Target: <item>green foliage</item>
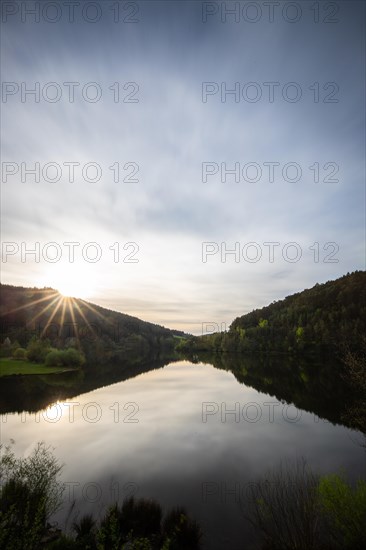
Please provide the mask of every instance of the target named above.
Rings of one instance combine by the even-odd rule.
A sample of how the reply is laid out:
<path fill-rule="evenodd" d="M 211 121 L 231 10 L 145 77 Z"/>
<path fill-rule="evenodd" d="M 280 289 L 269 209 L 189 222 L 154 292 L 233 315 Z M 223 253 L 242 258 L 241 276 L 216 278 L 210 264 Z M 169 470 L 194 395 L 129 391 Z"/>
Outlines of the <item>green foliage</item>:
<path fill-rule="evenodd" d="M 98 550 L 110 549 L 111 550 L 117 550 L 121 547 L 122 541 L 122 535 L 120 531 L 120 511 L 118 505 L 114 504 L 113 506 L 109 507 L 104 518 L 102 520 L 100 528 L 97 535 L 97 544 Z"/>
<path fill-rule="evenodd" d="M 58 508 L 61 504 L 64 487 L 58 479 L 62 467 L 58 463 L 49 448 L 43 443 L 39 443 L 28 458 L 16 458 L 10 446 L 6 447 L 0 459 L 0 480 L 1 484 L 0 507 L 0 547 L 12 550 L 38 550 L 42 537 L 45 533 L 46 521 Z"/>
<path fill-rule="evenodd" d="M 64 351 L 63 350 L 63 354 L 65 365 L 68 365 L 76 367 L 81 366 L 85 361 L 85 357 L 82 352 L 79 351 L 73 348 L 70 348 Z"/>
<path fill-rule="evenodd" d="M 47 550 L 81 550 L 81 548 L 78 542 L 70 536 L 66 536 L 65 534 L 61 534 L 56 540 L 52 541 L 47 544 Z"/>
<path fill-rule="evenodd" d="M 51 350 L 51 345 L 49 339 L 42 339 L 35 337 L 33 337 L 28 344 L 27 349 L 27 356 L 28 360 L 32 362 L 43 363 L 47 355 Z"/>
<path fill-rule="evenodd" d="M 116 504 L 110 507 L 98 527 L 92 515 L 85 515 L 73 523 L 74 538 L 65 535 L 59 530 L 56 534 L 57 540 L 52 540 L 54 534 L 47 523 L 48 519 L 61 505 L 64 486 L 57 480 L 62 467 L 58 463 L 49 448 L 41 441 L 28 458 L 16 458 L 11 446 L 6 447 L 0 461 L 0 481 L 1 485 L 0 504 L 0 548 L 6 548 L 10 550 L 38 550 L 39 548 L 58 549 L 120 550 L 124 548 L 140 550 L 157 550 L 163 548 L 174 550 L 195 550 L 199 548 L 200 530 L 197 524 L 189 518 L 182 509 L 173 510 L 163 521 L 161 505 L 155 501 L 143 498 L 136 500 L 132 497 L 124 501 L 120 507 Z"/>
<path fill-rule="evenodd" d="M 1 295 L 0 316 L 0 324 L 2 328 L 0 351 L 0 356 L 6 357 L 12 354 L 14 345 L 25 348 L 29 345 L 29 357 L 31 361 L 43 362 L 51 347 L 61 349 L 73 346 L 83 351 L 88 365 L 109 361 L 119 362 L 128 354 L 148 358 L 153 354 L 169 351 L 173 353 L 176 338 L 186 336 L 180 331 L 173 331 L 159 325 L 143 321 L 135 317 L 117 312 L 74 298 L 62 304 L 63 298 L 51 289 L 26 288 L 0 284 Z M 49 348 L 45 354 L 43 347 L 46 337 L 49 341 Z M 39 333 L 42 328 L 44 338 L 36 338 L 33 333 Z"/>
<path fill-rule="evenodd" d="M 270 471 L 251 487 L 249 502 L 244 502 L 246 518 L 262 533 L 265 550 L 360 550 L 366 546 L 366 533 L 364 528 L 366 523 L 366 480 L 359 480 L 354 488 L 340 475 L 333 474 L 321 477 L 310 470 L 305 461 L 298 459 L 294 465 L 290 463 Z"/>
<path fill-rule="evenodd" d="M 22 550 L 27 548 L 35 550 L 38 546 L 44 531 L 44 527 L 46 518 L 45 499 L 42 491 L 35 489 L 31 490 L 29 486 L 24 482 L 20 480 L 10 479 L 2 486 L 0 501 L 0 547 L 5 548 L 9 548 Z"/>
<path fill-rule="evenodd" d="M 148 538 L 137 538 L 125 544 L 122 548 L 126 550 L 155 550 L 156 547 L 154 546 Z"/>
<path fill-rule="evenodd" d="M 11 480 L 23 483 L 28 487 L 31 493 L 35 491 L 41 491 L 45 501 L 46 518 L 55 513 L 61 504 L 64 485 L 58 480 L 62 467 L 52 453 L 50 446 L 46 446 L 44 442 L 39 442 L 33 451 L 28 457 L 22 458 L 16 458 L 11 446 L 5 447 L 5 451 L 2 455 L 0 461 L 0 482 L 5 483 Z"/>
<path fill-rule="evenodd" d="M 355 393 L 356 397 L 352 405 L 348 407 L 347 411 L 344 415 L 344 419 L 348 421 L 352 427 L 361 431 L 366 435 L 366 336 L 364 335 L 361 341 L 361 348 L 356 352 L 347 347 L 343 359 L 345 367 L 344 378 L 345 383 L 350 384 Z"/>
<path fill-rule="evenodd" d="M 85 362 L 85 357 L 83 353 L 73 348 L 69 348 L 65 350 L 52 350 L 46 355 L 45 360 L 45 364 L 48 366 L 57 367 L 62 366 L 81 367 Z"/>
<path fill-rule="evenodd" d="M 21 360 L 25 360 L 27 357 L 27 350 L 23 348 L 19 347 L 13 352 L 13 357 L 16 359 Z"/>
<path fill-rule="evenodd" d="M 199 524 L 188 516 L 184 508 L 177 507 L 168 512 L 163 523 L 163 532 L 166 539 L 170 541 L 169 548 L 171 550 L 196 550 L 200 548 L 202 533 Z"/>
<path fill-rule="evenodd" d="M 178 352 L 183 352 L 192 347 L 189 345 L 190 341 L 190 339 L 182 338 L 180 338 L 178 342 L 175 345 L 175 350 Z"/>
<path fill-rule="evenodd" d="M 96 536 L 97 529 L 96 522 L 91 514 L 86 514 L 77 521 L 73 522 L 73 531 L 75 532 L 76 536 L 77 547 L 86 549 L 91 550 L 96 550 L 97 548 L 95 536 Z"/>
<path fill-rule="evenodd" d="M 156 502 L 152 500 L 142 499 L 136 500 L 132 497 L 124 501 L 121 510 L 121 516 L 122 532 L 126 535 L 131 532 L 136 536 L 144 538 L 160 534 L 160 525 L 162 517 L 162 510 L 160 505 Z"/>
<path fill-rule="evenodd" d="M 332 538 L 332 542 L 335 548 L 355 550 L 365 548 L 366 544 L 366 533 L 365 529 L 366 521 L 366 480 L 359 480 L 354 488 L 346 482 L 344 478 L 339 475 L 333 474 L 321 478 L 319 485 L 319 492 L 320 502 L 327 521 Z"/>
<path fill-rule="evenodd" d="M 99 526 L 90 513 L 73 522 L 74 537 L 67 536 L 58 529 L 51 528 L 47 522 L 50 516 L 57 511 L 62 501 L 64 486 L 58 479 L 62 467 L 58 463 L 50 449 L 41 441 L 28 458 L 16 458 L 11 446 L 6 447 L 0 459 L 0 547 L 9 550 L 38 550 L 42 548 L 49 550 L 124 550 L 198 550 L 200 546 L 201 531 L 197 523 L 190 519 L 183 509 L 178 508 L 168 513 L 164 520 L 160 504 L 154 500 L 128 498 L 120 506 L 116 503 L 108 509 Z"/>
<path fill-rule="evenodd" d="M 161 506 L 154 500 L 141 498 L 136 500 L 132 497 L 123 502 L 121 508 L 116 504 L 110 507 L 101 523 L 97 536 L 98 550 L 117 550 L 125 548 L 140 550 L 200 550 L 201 530 L 198 524 L 188 516 L 184 509 L 178 508 L 171 510 L 163 519 Z"/>
<path fill-rule="evenodd" d="M 49 351 L 45 358 L 45 362 L 46 366 L 57 367 L 61 366 L 64 364 L 62 358 L 62 351 L 60 350 L 52 350 L 50 351 Z"/>
<path fill-rule="evenodd" d="M 287 297 L 283 300 L 275 302 L 263 308 L 255 310 L 234 320 L 228 332 L 190 338 L 182 347 L 184 351 L 196 352 L 201 351 L 240 352 L 281 352 L 295 354 L 305 351 L 311 353 L 339 353 L 346 344 L 354 351 L 360 349 L 362 334 L 366 333 L 366 271 L 355 271 L 336 280 L 321 284 L 317 284 L 312 288 Z"/>

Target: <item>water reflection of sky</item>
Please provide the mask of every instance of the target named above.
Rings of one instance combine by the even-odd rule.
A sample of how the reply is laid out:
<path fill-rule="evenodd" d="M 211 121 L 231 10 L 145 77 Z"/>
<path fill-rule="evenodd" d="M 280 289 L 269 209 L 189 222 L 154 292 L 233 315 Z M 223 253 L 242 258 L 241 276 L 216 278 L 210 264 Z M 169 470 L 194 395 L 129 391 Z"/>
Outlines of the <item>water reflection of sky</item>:
<path fill-rule="evenodd" d="M 43 440 L 55 447 L 55 453 L 64 464 L 63 477 L 65 481 L 79 483 L 73 488 L 77 503 L 76 507 L 94 511 L 96 515 L 116 496 L 122 498 L 130 494 L 155 497 L 165 506 L 185 505 L 205 528 L 207 548 L 219 549 L 228 544 L 233 550 L 242 548 L 243 535 L 249 539 L 237 501 L 239 494 L 245 495 L 246 487 L 265 471 L 284 459 L 305 456 L 313 468 L 321 472 L 332 472 L 343 468 L 352 480 L 365 473 L 365 456 L 358 434 L 341 426 L 334 426 L 313 415 L 278 402 L 275 398 L 238 383 L 232 374 L 205 364 L 194 365 L 187 362 L 179 362 L 123 382 L 99 389 L 67 401 L 73 403 L 74 421 L 70 422 L 71 406 L 60 403 L 46 414 L 41 413 L 38 423 L 34 414 L 9 414 L 1 424 L 3 442 L 15 438 L 17 453 L 28 454 L 37 441 Z M 209 410 L 218 409 L 217 413 L 207 416 L 207 422 L 202 422 L 202 403 L 210 403 Z M 236 402 L 241 415 L 227 414 L 223 422 L 220 412 L 235 409 Z M 68 509 L 67 503 L 58 518 L 63 520 Z M 252 421 L 256 414 L 262 414 L 256 423 Z M 71 482 L 68 486 L 68 501 L 72 487 Z"/>

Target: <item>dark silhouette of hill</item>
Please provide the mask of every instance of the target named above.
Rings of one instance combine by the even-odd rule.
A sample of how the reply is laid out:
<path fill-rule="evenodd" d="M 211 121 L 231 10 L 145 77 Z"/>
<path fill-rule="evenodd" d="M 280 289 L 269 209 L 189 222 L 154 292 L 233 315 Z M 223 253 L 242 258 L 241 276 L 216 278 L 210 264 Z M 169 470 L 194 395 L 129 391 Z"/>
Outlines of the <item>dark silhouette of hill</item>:
<path fill-rule="evenodd" d="M 78 298 L 66 298 L 52 288 L 27 288 L 1 284 L 0 289 L 1 300 L 0 313 L 0 325 L 1 343 L 7 340 L 8 344 L 25 347 L 32 337 L 49 339 L 53 346 L 62 347 L 72 344 L 81 347 L 89 361 L 96 362 L 102 358 L 110 360 L 119 357 L 124 357 L 129 353 L 147 354 L 151 351 L 173 349 L 178 336 L 184 336 L 182 332 L 168 329 L 162 326 L 148 322 L 126 314 L 110 310 Z"/>

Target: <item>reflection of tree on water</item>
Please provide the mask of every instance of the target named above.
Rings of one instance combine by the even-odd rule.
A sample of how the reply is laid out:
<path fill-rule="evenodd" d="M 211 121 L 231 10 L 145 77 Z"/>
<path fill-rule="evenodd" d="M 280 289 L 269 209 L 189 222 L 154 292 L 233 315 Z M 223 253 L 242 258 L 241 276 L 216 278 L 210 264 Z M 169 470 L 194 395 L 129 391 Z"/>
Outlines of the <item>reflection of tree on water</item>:
<path fill-rule="evenodd" d="M 1 381 L 1 388 L 2 397 L 0 407 L 0 414 L 19 412 L 34 412 L 44 409 L 55 402 L 75 397 L 93 390 L 135 377 L 140 374 L 164 367 L 169 362 L 169 358 L 158 358 L 150 360 L 141 357 L 139 361 L 136 355 L 134 358 L 108 364 L 104 362 L 99 365 L 89 365 L 83 369 L 60 374 L 44 375 L 3 377 Z"/>
<path fill-rule="evenodd" d="M 355 427 L 345 413 L 352 405 L 356 399 L 354 388 L 344 380 L 344 368 L 342 364 L 334 359 L 325 359 L 321 362 L 311 358 L 296 358 L 283 355 L 252 355 L 221 353 L 200 353 L 188 358 L 193 362 L 203 361 L 211 364 L 216 368 L 232 372 L 239 383 L 252 387 L 258 391 L 273 396 L 279 401 L 284 401 L 290 404 L 293 403 L 297 408 L 314 414 L 318 417 L 337 424 L 343 424 L 350 427 Z"/>
<path fill-rule="evenodd" d="M 361 419 L 360 397 L 349 380 L 343 377 L 348 374 L 348 370 L 334 360 L 325 360 L 321 363 L 316 363 L 313 359 L 272 356 L 228 354 L 202 354 L 186 357 L 194 363 L 207 362 L 216 368 L 232 372 L 239 383 L 252 387 L 258 391 L 273 396 L 278 400 L 294 405 L 299 409 L 312 413 L 321 419 L 362 430 L 362 426 L 353 419 Z M 132 378 L 142 373 L 161 368 L 174 359 L 170 356 L 149 360 L 136 354 L 122 360 L 108 363 L 90 364 L 77 371 L 53 375 L 2 377 L 2 398 L 0 408 L 0 413 L 21 412 L 35 412 L 45 408 L 57 401 L 61 401 L 112 384 Z"/>
<path fill-rule="evenodd" d="M 356 397 L 347 409 L 344 415 L 344 419 L 351 424 L 351 425 L 365 434 L 365 440 L 364 445 L 366 448 L 366 336 L 363 336 L 361 343 L 361 348 L 359 352 L 354 352 L 348 348 L 344 355 L 344 360 L 345 368 L 344 379 L 346 383 L 349 383 L 356 393 Z"/>

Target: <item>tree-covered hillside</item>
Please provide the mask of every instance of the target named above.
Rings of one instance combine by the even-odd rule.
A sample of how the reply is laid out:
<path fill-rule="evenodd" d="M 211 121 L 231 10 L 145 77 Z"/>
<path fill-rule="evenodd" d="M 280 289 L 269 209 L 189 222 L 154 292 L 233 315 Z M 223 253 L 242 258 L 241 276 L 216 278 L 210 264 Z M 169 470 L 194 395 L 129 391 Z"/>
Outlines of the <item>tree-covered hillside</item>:
<path fill-rule="evenodd" d="M 332 281 L 322 284 L 316 284 L 313 288 L 302 291 L 235 319 L 227 332 L 189 339 L 182 347 L 191 350 L 203 350 L 237 352 L 338 352 L 343 346 L 355 350 L 359 348 L 362 335 L 366 333 L 366 271 L 357 271 Z"/>
<path fill-rule="evenodd" d="M 183 336 L 181 332 L 173 331 L 161 326 L 143 321 L 138 318 L 103 308 L 80 299 L 66 298 L 53 289 L 47 288 L 42 289 L 18 287 L 9 285 L 0 285 L 1 298 L 0 315 L 1 349 L 3 356 L 9 347 L 14 351 L 17 347 L 26 348 L 32 340 L 48 341 L 54 348 L 75 347 L 82 349 L 88 362 L 123 357 L 128 353 L 137 353 L 146 354 L 153 350 L 165 350 L 174 348 L 178 336 Z"/>

